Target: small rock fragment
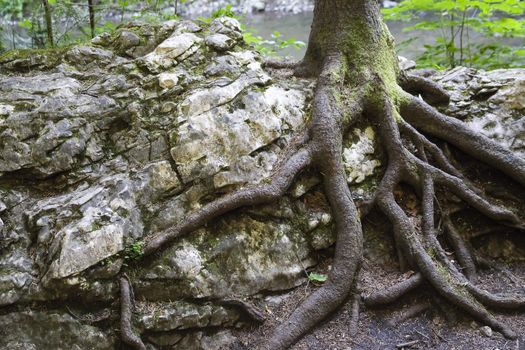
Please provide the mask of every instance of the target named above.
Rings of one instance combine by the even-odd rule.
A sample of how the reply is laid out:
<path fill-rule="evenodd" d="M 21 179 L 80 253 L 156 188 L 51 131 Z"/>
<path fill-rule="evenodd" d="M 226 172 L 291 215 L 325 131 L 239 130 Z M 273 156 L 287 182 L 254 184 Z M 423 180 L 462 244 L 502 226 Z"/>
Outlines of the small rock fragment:
<path fill-rule="evenodd" d="M 493 332 L 490 326 L 484 326 L 480 328 L 481 333 L 485 336 L 488 337 L 492 337 Z"/>

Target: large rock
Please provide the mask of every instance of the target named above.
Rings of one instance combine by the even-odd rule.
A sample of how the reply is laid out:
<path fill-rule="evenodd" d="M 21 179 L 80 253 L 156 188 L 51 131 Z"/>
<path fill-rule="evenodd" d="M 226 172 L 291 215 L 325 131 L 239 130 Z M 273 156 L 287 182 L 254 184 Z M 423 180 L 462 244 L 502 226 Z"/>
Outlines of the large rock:
<path fill-rule="evenodd" d="M 495 140 L 503 146 L 525 156 L 525 69 L 496 70 L 487 72 L 463 67 L 458 67 L 450 71 L 437 74 L 432 77 L 451 91 L 452 104 L 444 111 L 449 115 L 464 120 L 475 130 Z"/>
<path fill-rule="evenodd" d="M 71 315 L 51 312 L 28 311 L 4 314 L 0 316 L 0 347 L 4 349 L 15 349 L 26 350 L 33 349 L 38 350 L 65 349 L 86 349 L 101 350 L 114 349 L 116 344 L 116 337 L 100 329 L 80 322 Z"/>

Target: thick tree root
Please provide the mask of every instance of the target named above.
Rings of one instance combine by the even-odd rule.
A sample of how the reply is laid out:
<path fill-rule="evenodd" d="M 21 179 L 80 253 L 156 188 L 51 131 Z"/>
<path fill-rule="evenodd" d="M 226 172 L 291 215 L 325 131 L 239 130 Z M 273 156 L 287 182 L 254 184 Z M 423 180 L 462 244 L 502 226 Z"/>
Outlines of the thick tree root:
<path fill-rule="evenodd" d="M 409 103 L 402 104 L 400 112 L 404 119 L 417 129 L 448 142 L 467 154 L 483 162 L 500 170 L 507 175 L 523 186 L 525 186 L 525 159 L 516 156 L 509 150 L 501 146 L 482 135 L 473 131 L 466 125 L 462 122 L 454 118 L 448 117 L 440 113 L 420 99 L 413 97 Z"/>
<path fill-rule="evenodd" d="M 376 206 L 391 223 L 402 271 L 409 268 L 416 272 L 405 281 L 384 290 L 361 298 L 366 306 L 380 306 L 394 302 L 410 291 L 426 282 L 445 301 L 514 340 L 516 333 L 488 312 L 487 307 L 493 308 L 516 309 L 525 307 L 525 297 L 494 295 L 473 284 L 476 276 L 476 263 L 468 244 L 454 226 L 450 217 L 450 210 L 440 198 L 436 188 L 452 192 L 464 202 L 490 219 L 518 229 L 525 229 L 523 218 L 499 204 L 495 204 L 481 189 L 473 185 L 431 139 L 437 138 L 499 170 L 525 187 L 525 161 L 487 138 L 472 131 L 461 121 L 442 115 L 422 100 L 409 95 L 394 83 L 387 84 L 378 74 L 366 70 L 351 78 L 359 80 L 349 87 L 348 78 L 348 67 L 352 65 L 339 50 L 334 50 L 325 56 L 322 66 L 309 69 L 319 73 L 307 135 L 293 147 L 267 183 L 234 191 L 203 206 L 173 228 L 146 239 L 143 249 L 144 256 L 151 255 L 181 236 L 188 234 L 221 215 L 239 208 L 269 203 L 283 196 L 301 171 L 308 167 L 317 170 L 323 177 L 324 190 L 335 223 L 336 239 L 334 258 L 328 280 L 297 307 L 285 322 L 257 348 L 270 350 L 287 349 L 351 297 L 357 295 L 356 287 L 363 251 L 363 239 L 360 218 Z M 343 136 L 353 124 L 364 118 L 372 124 L 386 153 L 388 162 L 385 173 L 372 200 L 362 204 L 357 210 L 348 187 L 342 161 Z M 439 103 L 448 101 L 448 94 L 434 83 L 423 78 L 406 76 L 397 82 L 408 91 L 423 94 L 427 100 Z M 131 306 L 129 281 L 123 276 L 121 282 L 122 314 L 121 322 L 123 341 L 141 350 L 144 345 L 131 329 Z M 402 183 L 410 185 L 419 198 L 421 226 L 415 224 L 396 200 L 396 188 Z M 450 259 L 437 237 L 436 216 L 440 218 L 460 266 Z M 241 307 L 257 322 L 263 322 L 263 315 L 248 304 L 235 300 L 231 305 Z M 359 313 L 359 300 L 354 297 L 352 301 L 350 332 L 355 335 Z M 267 62 L 268 66 L 297 69 L 295 64 Z M 429 307 L 426 303 L 423 308 L 416 308 L 418 312 Z"/>
<path fill-rule="evenodd" d="M 121 338 L 124 343 L 129 345 L 132 348 L 138 350 L 145 350 L 146 348 L 140 337 L 133 332 L 132 321 L 132 317 L 134 306 L 134 301 L 132 289 L 129 279 L 124 273 L 120 278 L 120 307 L 121 309 L 120 320 Z"/>
<path fill-rule="evenodd" d="M 174 240 L 179 237 L 192 232 L 211 220 L 219 216 L 238 208 L 263 204 L 274 201 L 281 197 L 291 185 L 294 179 L 298 173 L 309 165 L 312 159 L 310 149 L 307 144 L 286 160 L 271 178 L 268 184 L 237 190 L 206 205 L 199 210 L 191 214 L 187 217 L 179 224 L 173 228 L 162 232 L 148 239 L 143 246 L 143 254 L 146 256 L 157 252 Z"/>
<path fill-rule="evenodd" d="M 396 301 L 409 292 L 420 286 L 424 281 L 424 279 L 421 273 L 416 273 L 410 277 L 406 280 L 386 289 L 382 291 L 379 291 L 368 296 L 363 296 L 363 301 L 366 306 L 371 307 L 386 305 L 390 304 Z"/>
<path fill-rule="evenodd" d="M 450 95 L 440 86 L 438 84 L 427 78 L 414 75 L 406 74 L 402 74 L 399 83 L 401 87 L 407 92 L 411 94 L 421 94 L 426 101 L 433 104 L 445 104 L 449 103 L 450 99 Z"/>
<path fill-rule="evenodd" d="M 357 334 L 359 325 L 360 305 L 361 298 L 360 297 L 357 293 L 353 296 L 353 300 L 351 302 L 350 316 L 350 320 L 348 328 L 348 331 L 350 336 L 354 336 Z"/>
<path fill-rule="evenodd" d="M 457 230 L 452 222 L 449 215 L 445 215 L 442 219 L 443 219 L 444 225 L 445 230 L 450 243 L 455 252 L 456 257 L 459 263 L 463 267 L 463 272 L 470 281 L 474 281 L 477 275 L 476 270 L 475 260 L 472 255 L 471 250 L 461 235 Z"/>
<path fill-rule="evenodd" d="M 335 253 L 331 270 L 327 282 L 306 299 L 290 316 L 283 327 L 279 327 L 268 341 L 260 345 L 260 349 L 287 349 L 307 332 L 333 312 L 348 298 L 355 284 L 355 279 L 361 262 L 363 240 L 359 215 L 350 194 L 341 160 L 343 125 L 338 122 L 341 112 L 335 100 L 334 88 L 342 77 L 339 73 L 343 67 L 339 57 L 335 56 L 327 59 L 322 73 L 319 78 L 317 90 L 315 95 L 312 125 L 311 130 L 312 144 L 314 151 L 314 159 L 320 171 L 324 176 L 324 183 L 325 193 L 331 208 L 336 228 L 336 242 Z M 360 111 L 359 103 L 350 109 L 354 113 Z"/>

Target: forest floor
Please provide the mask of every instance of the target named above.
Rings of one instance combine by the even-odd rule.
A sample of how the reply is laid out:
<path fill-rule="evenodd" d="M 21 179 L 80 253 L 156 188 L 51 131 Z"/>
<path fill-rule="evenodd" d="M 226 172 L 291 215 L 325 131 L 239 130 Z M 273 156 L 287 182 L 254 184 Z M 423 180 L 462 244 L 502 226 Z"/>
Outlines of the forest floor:
<path fill-rule="evenodd" d="M 377 350 L 404 349 L 408 350 L 423 349 L 448 350 L 525 350 L 525 316 L 518 312 L 495 312 L 499 319 L 507 323 L 520 335 L 518 339 L 513 341 L 506 339 L 499 333 L 492 331 L 492 335 L 484 334 L 485 329 L 470 317 L 452 309 L 442 312 L 432 303 L 430 307 L 411 318 L 403 321 L 403 316 L 435 298 L 432 294 L 428 294 L 430 288 L 421 287 L 388 308 L 362 310 L 360 315 L 357 335 L 349 336 L 351 320 L 351 301 L 345 304 L 326 321 L 297 343 L 291 350 Z M 237 330 L 235 334 L 244 344 L 255 344 L 257 340 L 267 338 L 312 291 L 316 286 L 309 282 L 285 295 L 271 297 L 275 302 L 267 308 L 268 319 L 262 326 Z M 502 286 L 514 291 L 523 289 L 525 285 L 525 262 L 506 265 L 508 269 L 505 274 L 495 270 L 480 270 L 478 284 L 490 291 L 501 291 Z M 367 285 L 367 290 L 380 289 L 394 284 L 403 276 L 396 272 L 397 266 L 384 267 L 366 259 L 361 274 L 361 282 Z M 317 269 L 327 269 L 330 260 L 326 260 Z"/>

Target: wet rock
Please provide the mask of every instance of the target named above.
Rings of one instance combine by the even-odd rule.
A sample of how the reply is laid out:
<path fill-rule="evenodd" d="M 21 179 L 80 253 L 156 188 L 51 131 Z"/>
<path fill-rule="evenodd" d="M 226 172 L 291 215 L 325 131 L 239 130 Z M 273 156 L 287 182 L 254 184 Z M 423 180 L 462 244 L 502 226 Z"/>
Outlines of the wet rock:
<path fill-rule="evenodd" d="M 458 67 L 450 71 L 436 74 L 432 77 L 445 86 L 451 94 L 452 103 L 444 110 L 447 114 L 464 120 L 474 129 L 495 140 L 503 146 L 521 154 L 525 154 L 525 119 L 523 114 L 525 103 L 523 97 L 525 83 L 525 69 L 496 70 L 488 72 L 462 67 Z"/>
<path fill-rule="evenodd" d="M 91 43 L 94 45 L 104 46 L 104 47 L 109 45 L 111 42 L 111 36 L 109 33 L 105 32 L 97 36 L 95 36 L 92 40 L 91 38 Z"/>
<path fill-rule="evenodd" d="M 365 130 L 355 129 L 352 136 L 354 136 L 347 139 L 351 141 L 349 147 L 345 147 L 343 151 L 343 162 L 347 176 L 348 183 L 360 183 L 364 181 L 366 177 L 373 175 L 375 169 L 380 166 L 380 162 L 376 159 L 374 159 L 376 152 L 374 146 L 375 135 L 372 128 L 368 126 Z"/>
<path fill-rule="evenodd" d="M 299 127 L 304 121 L 304 116 L 300 106 L 304 103 L 304 95 L 299 92 L 286 91 L 278 87 L 271 87 L 264 92 L 249 91 L 243 97 L 237 97 L 242 91 L 254 83 L 264 83 L 262 79 L 245 76 L 227 86 L 198 91 L 181 103 L 181 110 L 187 117 L 185 122 L 170 136 L 178 141 L 171 151 L 172 157 L 179 166 L 180 173 L 185 181 L 215 175 L 214 183 L 217 187 L 244 182 L 255 177 L 261 179 L 268 176 L 277 157 L 252 155 L 259 149 L 271 144 L 280 137 Z M 231 112 L 224 104 L 235 98 L 239 98 L 243 108 Z M 222 169 L 228 169 L 229 174 L 216 174 Z M 243 170 L 253 169 L 257 173 L 246 176 L 250 173 Z"/>
<path fill-rule="evenodd" d="M 0 138 L 0 172 L 10 172 L 22 170 L 31 174 L 44 177 L 69 170 L 80 163 L 86 152 L 89 140 L 93 137 L 94 129 L 101 119 L 117 111 L 117 105 L 114 100 L 106 96 L 83 95 L 81 81 L 56 73 L 31 77 L 14 77 L 0 82 L 0 99 L 8 102 L 10 107 L 4 108 Z"/>
<path fill-rule="evenodd" d="M 160 87 L 169 89 L 177 85 L 179 78 L 179 74 L 175 73 L 161 73 L 159 76 L 159 85 Z"/>
<path fill-rule="evenodd" d="M 167 161 L 159 161 L 148 166 L 149 178 L 150 178 L 149 185 L 156 191 L 160 193 L 166 193 L 175 189 L 177 189 L 182 185 L 176 173 L 173 169 L 171 164 Z"/>
<path fill-rule="evenodd" d="M 122 251 L 126 243 L 132 241 L 141 236 L 143 227 L 139 213 L 136 208 L 133 184 L 125 178 L 116 176 L 104 178 L 96 185 L 79 189 L 71 194 L 62 195 L 39 201 L 25 214 L 28 219 L 29 226 L 36 234 L 38 244 L 37 248 L 38 263 L 47 270 L 43 283 L 48 285 L 54 280 L 69 277 L 77 274 Z"/>
<path fill-rule="evenodd" d="M 222 55 L 213 59 L 213 61 L 206 69 L 204 73 L 207 76 L 230 76 L 240 73 L 240 65 L 234 57 L 230 55 Z"/>
<path fill-rule="evenodd" d="M 167 250 L 160 259 L 143 268 L 140 277 L 141 281 L 136 288 L 136 292 L 139 296 L 146 292 L 151 300 L 162 300 L 166 298 L 189 296 L 196 298 L 205 298 L 213 296 L 219 298 L 235 295 L 250 295 L 261 290 L 279 290 L 291 288 L 301 282 L 302 266 L 310 267 L 313 262 L 308 256 L 308 242 L 305 241 L 299 228 L 290 222 L 277 223 L 269 222 L 261 222 L 245 216 L 241 216 L 232 221 L 227 221 L 211 229 L 202 229 L 196 232 L 192 238 L 186 239 Z M 162 289 L 156 288 L 160 283 L 167 285 Z"/>
<path fill-rule="evenodd" d="M 140 37 L 136 34 L 130 31 L 124 30 L 119 33 L 119 34 L 117 39 L 115 43 L 121 50 L 126 50 L 133 47 L 138 46 L 140 43 Z"/>
<path fill-rule="evenodd" d="M 231 39 L 238 40 L 242 38 L 242 31 L 240 23 L 236 19 L 229 17 L 219 17 L 221 18 L 214 19 L 210 25 L 210 32 L 218 34 L 222 34 L 230 37 Z"/>

